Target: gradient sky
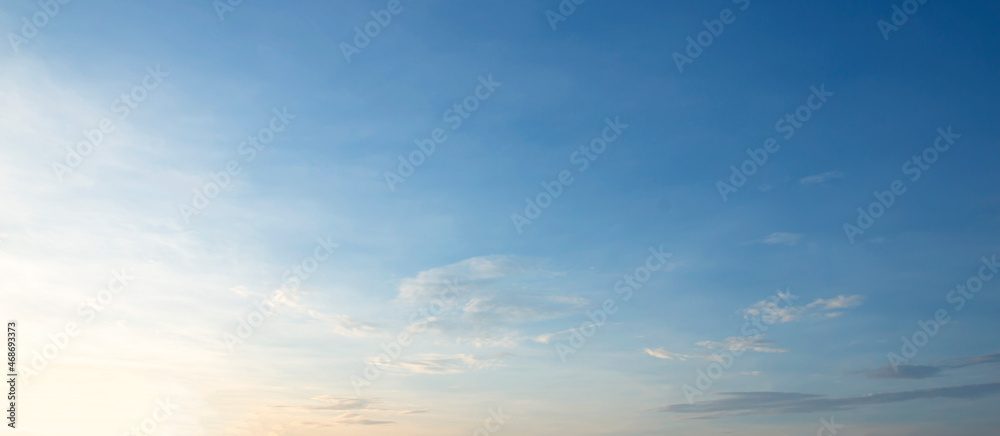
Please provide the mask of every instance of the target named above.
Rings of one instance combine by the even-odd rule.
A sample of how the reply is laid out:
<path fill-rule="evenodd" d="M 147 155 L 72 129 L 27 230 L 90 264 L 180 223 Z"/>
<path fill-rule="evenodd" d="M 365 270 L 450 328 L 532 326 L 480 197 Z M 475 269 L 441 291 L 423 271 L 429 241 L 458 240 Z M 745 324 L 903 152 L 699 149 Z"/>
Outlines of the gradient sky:
<path fill-rule="evenodd" d="M 192 1 L 70 1 L 49 17 L 35 1 L 17 0 L 0 6 L 0 26 L 10 43 L 0 49 L 0 317 L 19 321 L 21 386 L 19 430 L 24 435 L 120 435 L 151 421 L 159 435 L 596 435 L 817 434 L 832 419 L 840 436 L 977 435 L 995 432 L 1000 384 L 1000 288 L 987 278 L 978 294 L 956 290 L 992 273 L 981 265 L 1000 255 L 999 126 L 1000 2 L 926 2 L 885 38 L 878 21 L 892 23 L 895 1 L 584 2 L 556 22 L 559 1 L 400 1 L 401 9 L 368 45 L 346 59 L 343 49 L 388 1 L 332 2 Z M 718 185 L 770 138 L 780 148 L 724 200 Z M 675 58 L 727 8 L 735 19 L 680 72 Z M 844 229 L 898 180 L 905 189 L 863 233 L 849 238 Z M 387 175 L 437 130 L 446 137 L 403 182 L 388 186 Z M 527 226 L 511 220 L 563 173 L 573 181 Z M 114 127 L 76 168 L 64 173 L 68 153 L 103 123 Z M 788 138 L 779 121 L 809 102 L 814 89 L 831 93 Z M 412 339 L 362 387 L 356 382 L 368 365 L 406 331 Z M 741 354 L 689 403 L 686 391 L 726 353 Z M 912 354 L 903 349 L 938 311 L 951 319 Z M 959 137 L 932 162 L 913 163 L 948 129 Z M 228 181 L 195 215 L 186 209 L 214 178 Z M 615 138 L 591 161 L 579 151 L 601 136 Z M 242 143 L 275 125 L 274 140 L 260 149 Z M 596 327 L 589 316 L 610 300 L 616 311 Z M 626 284 L 647 265 L 660 265 L 640 287 Z M 24 20 L 45 13 L 45 23 L 26 39 Z M 264 300 L 277 308 L 260 323 L 253 311 Z M 477 107 L 457 123 L 454 105 L 469 101 Z M 126 111 L 122 94 L 145 96 Z M 893 369 L 888 353 L 911 355 Z M 497 413 L 507 416 L 499 427 L 483 421 Z M 238 329 L 249 319 L 258 324 L 248 336 Z M 493 92 L 481 99 L 492 76 Z"/>

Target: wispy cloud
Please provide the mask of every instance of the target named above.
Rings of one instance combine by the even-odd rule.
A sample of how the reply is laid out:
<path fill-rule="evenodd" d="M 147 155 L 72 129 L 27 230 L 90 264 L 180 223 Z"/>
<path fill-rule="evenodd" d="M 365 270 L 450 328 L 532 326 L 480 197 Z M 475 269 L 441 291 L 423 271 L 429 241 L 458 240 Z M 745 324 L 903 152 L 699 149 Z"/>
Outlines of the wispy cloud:
<path fill-rule="evenodd" d="M 792 293 L 779 291 L 777 295 L 761 301 L 754 303 L 747 307 L 739 310 L 737 313 L 743 316 L 745 320 L 759 319 L 769 324 L 779 324 L 796 321 L 800 319 L 804 311 L 802 307 L 790 304 L 793 298 Z"/>
<path fill-rule="evenodd" d="M 784 353 L 788 350 L 773 347 L 771 341 L 766 339 L 762 336 L 755 336 L 753 337 L 729 337 L 720 342 L 712 341 L 702 341 L 695 344 L 704 351 L 691 354 L 673 353 L 662 348 L 654 349 L 647 348 L 642 350 L 647 354 L 660 359 L 684 361 L 689 360 L 723 361 L 722 357 L 711 352 L 724 351 L 738 351 L 742 350 L 766 353 Z"/>
<path fill-rule="evenodd" d="M 875 379 L 924 379 L 937 376 L 950 369 L 956 369 L 987 364 L 1000 363 L 1000 353 L 995 353 L 968 358 L 947 360 L 926 365 L 898 365 L 894 368 L 888 364 L 882 367 L 865 373 L 867 377 Z"/>
<path fill-rule="evenodd" d="M 795 306 L 782 303 L 780 296 L 757 302 L 738 312 L 747 320 L 758 318 L 770 324 L 781 324 L 798 321 L 807 317 L 816 317 L 827 318 L 839 316 L 843 313 L 838 311 L 859 306 L 864 303 L 864 297 L 860 295 L 854 295 L 850 296 L 840 295 L 830 299 L 818 299 L 803 306 Z"/>
<path fill-rule="evenodd" d="M 654 349 L 646 348 L 642 350 L 649 355 L 660 359 L 684 361 L 691 359 L 696 359 L 711 360 L 711 358 L 705 355 L 693 354 L 684 354 L 668 352 L 662 348 Z"/>
<path fill-rule="evenodd" d="M 592 328 L 597 327 L 596 324 L 588 324 L 584 326 L 577 328 L 573 328 L 553 333 L 549 333 L 538 335 L 532 338 L 533 341 L 541 343 L 547 344 L 556 339 L 570 336 L 573 333 Z"/>
<path fill-rule="evenodd" d="M 818 413 L 849 410 L 861 407 L 902 402 L 921 399 L 945 398 L 960 399 L 980 399 L 1000 393 L 1000 383 L 991 383 L 885 393 L 874 393 L 856 397 L 830 398 L 820 395 L 778 392 L 738 392 L 714 394 L 726 398 L 690 404 L 675 404 L 660 409 L 660 411 L 683 414 L 701 414 L 700 418 L 708 419 L 734 415 L 776 415 L 802 413 Z"/>
<path fill-rule="evenodd" d="M 407 415 L 427 412 L 430 409 L 416 409 L 404 408 L 387 403 L 379 399 L 362 397 L 340 397 L 329 395 L 320 395 L 310 399 L 323 404 L 312 404 L 275 406 L 276 408 L 289 409 L 309 414 L 315 414 L 325 412 L 340 412 L 331 418 L 324 418 L 317 416 L 310 421 L 299 421 L 294 425 L 305 428 L 322 428 L 349 425 L 390 425 L 395 423 L 391 417 L 395 415 Z"/>
<path fill-rule="evenodd" d="M 725 350 L 729 351 L 736 350 L 745 350 L 768 353 L 784 353 L 788 350 L 775 348 L 771 346 L 772 342 L 760 336 L 743 336 L 741 337 L 729 337 L 720 342 L 710 341 L 702 341 L 697 343 L 698 346 L 711 350 Z"/>
<path fill-rule="evenodd" d="M 448 337 L 449 341 L 469 344 L 479 347 L 511 347 L 527 340 L 545 341 L 555 335 L 534 336 L 521 332 L 528 324 L 574 315 L 587 306 L 588 301 L 578 296 L 561 294 L 552 290 L 552 284 L 546 281 L 559 275 L 545 270 L 536 262 L 514 256 L 487 256 L 473 258 L 449 265 L 420 272 L 414 277 L 404 279 L 399 287 L 397 302 L 417 307 L 433 303 L 439 310 L 424 323 L 427 331 Z"/>
<path fill-rule="evenodd" d="M 338 335 L 348 337 L 369 337 L 376 334 L 376 328 L 370 324 L 353 320 L 349 317 L 343 315 L 327 313 L 323 313 L 316 310 L 307 309 L 305 314 L 328 325 L 331 331 Z"/>
<path fill-rule="evenodd" d="M 377 364 L 381 368 L 403 375 L 422 374 L 455 374 L 484 369 L 492 368 L 500 364 L 500 359 L 508 354 L 501 353 L 490 357 L 483 357 L 465 354 L 448 355 L 432 353 L 425 353 L 397 359 L 389 363 L 380 363 L 377 358 L 372 358 L 371 362 Z"/>
<path fill-rule="evenodd" d="M 311 406 L 305 407 L 311 409 L 340 410 L 358 410 L 375 409 L 374 405 L 379 401 L 371 398 L 355 397 L 337 397 L 329 395 L 320 395 L 311 399 L 327 403 L 323 406 Z"/>
<path fill-rule="evenodd" d="M 801 234 L 782 232 L 776 232 L 768 235 L 763 238 L 744 243 L 743 245 L 761 244 L 770 245 L 782 245 L 793 246 L 798 244 L 802 236 Z"/>
<path fill-rule="evenodd" d="M 829 310 L 844 309 L 860 306 L 864 302 L 864 297 L 859 295 L 847 296 L 841 295 L 831 299 L 819 299 L 805 306 L 810 309 L 816 309 L 825 311 Z"/>
<path fill-rule="evenodd" d="M 527 267 L 524 261 L 512 256 L 503 256 L 496 255 L 469 258 L 456 263 L 419 272 L 416 276 L 404 279 L 399 286 L 397 300 L 413 303 L 427 303 L 440 298 L 442 294 L 457 283 L 461 283 L 463 287 L 472 286 L 525 271 Z"/>
<path fill-rule="evenodd" d="M 944 370 L 940 367 L 920 365 L 898 365 L 895 369 L 891 366 L 887 365 L 877 369 L 866 372 L 867 378 L 880 379 L 923 379 L 933 377 L 938 375 Z"/>
<path fill-rule="evenodd" d="M 803 306 L 792 305 L 792 301 L 797 298 L 789 292 L 779 291 L 777 295 L 753 304 L 736 312 L 748 323 L 759 322 L 769 325 L 791 323 L 807 318 L 825 319 L 842 315 L 840 310 L 860 306 L 865 298 L 859 295 L 847 296 L 842 295 L 828 299 L 818 299 Z M 654 349 L 642 349 L 646 354 L 660 359 L 681 361 L 693 359 L 717 361 L 721 358 L 712 352 L 741 350 L 768 353 L 783 353 L 789 350 L 774 347 L 773 342 L 765 338 L 763 334 L 727 337 L 721 341 L 701 341 L 694 344 L 701 349 L 690 354 L 670 352 L 662 348 Z"/>
<path fill-rule="evenodd" d="M 821 184 L 829 180 L 834 179 L 842 178 L 843 174 L 837 171 L 824 172 L 826 173 L 807 176 L 800 179 L 798 183 L 805 185 Z"/>

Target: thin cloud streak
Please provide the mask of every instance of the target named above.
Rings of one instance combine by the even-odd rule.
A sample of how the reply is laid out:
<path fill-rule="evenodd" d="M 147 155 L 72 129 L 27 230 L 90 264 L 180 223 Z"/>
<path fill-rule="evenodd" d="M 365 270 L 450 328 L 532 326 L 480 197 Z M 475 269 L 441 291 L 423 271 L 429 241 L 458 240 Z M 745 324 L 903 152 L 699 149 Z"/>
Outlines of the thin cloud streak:
<path fill-rule="evenodd" d="M 898 365 L 894 368 L 888 364 L 877 369 L 869 371 L 865 373 L 868 378 L 875 379 L 895 379 L 918 380 L 939 376 L 947 370 L 952 369 L 957 369 L 994 363 L 1000 363 L 1000 353 L 994 353 L 969 358 L 953 359 L 930 364 L 931 365 Z"/>
<path fill-rule="evenodd" d="M 836 398 L 826 398 L 822 395 L 780 392 L 736 392 L 713 394 L 727 398 L 691 404 L 676 404 L 665 407 L 659 411 L 682 414 L 701 414 L 700 418 L 709 419 L 737 415 L 777 415 L 807 413 L 821 413 L 856 409 L 860 407 L 894 403 L 923 399 L 947 398 L 952 399 L 981 399 L 1000 393 L 1000 383 L 990 383 L 884 393 L 875 393 L 856 397 Z"/>

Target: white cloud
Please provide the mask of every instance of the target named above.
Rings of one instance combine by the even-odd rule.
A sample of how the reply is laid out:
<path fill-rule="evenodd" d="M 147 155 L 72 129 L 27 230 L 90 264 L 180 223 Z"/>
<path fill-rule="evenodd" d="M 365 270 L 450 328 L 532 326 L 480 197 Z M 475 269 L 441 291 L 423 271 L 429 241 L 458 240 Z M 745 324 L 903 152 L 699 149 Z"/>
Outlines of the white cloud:
<path fill-rule="evenodd" d="M 685 361 L 691 359 L 707 359 L 707 356 L 701 355 L 691 355 L 669 352 L 662 348 L 654 349 L 646 348 L 642 350 L 649 355 L 660 359 Z"/>
<path fill-rule="evenodd" d="M 330 327 L 330 331 L 340 336 L 351 337 L 369 337 L 375 335 L 376 331 L 375 327 L 369 324 L 353 320 L 348 316 L 330 313 L 325 313 L 311 309 L 307 309 L 306 314 L 315 319 L 324 322 Z"/>
<path fill-rule="evenodd" d="M 760 240 L 758 242 L 769 245 L 787 245 L 792 246 L 798 244 L 802 236 L 801 234 L 779 232 L 775 232 Z"/>
<path fill-rule="evenodd" d="M 806 185 L 819 184 L 823 183 L 829 180 L 843 177 L 843 174 L 837 171 L 831 171 L 820 174 L 808 176 L 803 178 L 799 180 L 800 184 Z"/>
<path fill-rule="evenodd" d="M 859 295 L 849 296 L 842 295 L 829 299 L 818 299 L 804 306 L 795 305 L 794 301 L 799 298 L 786 291 L 779 291 L 776 296 L 755 303 L 737 312 L 748 322 L 761 322 L 772 325 L 795 322 L 807 317 L 814 317 L 818 319 L 834 318 L 844 314 L 836 310 L 860 306 L 865 298 Z M 744 350 L 765 353 L 786 353 L 787 349 L 777 348 L 761 334 L 751 336 L 738 336 L 728 337 L 720 341 L 701 341 L 694 344 L 703 351 L 690 354 L 669 352 L 663 349 L 643 349 L 645 353 L 660 359 L 684 361 L 690 359 L 718 361 L 719 357 L 709 352 Z"/>
<path fill-rule="evenodd" d="M 859 306 L 864 302 L 864 297 L 859 295 L 847 296 L 841 295 L 831 299 L 819 299 L 807 305 L 808 308 L 819 308 L 819 310 L 830 310 L 851 308 Z"/>
<path fill-rule="evenodd" d="M 667 351 L 663 348 L 653 349 L 646 348 L 642 350 L 647 354 L 660 359 L 681 361 L 692 360 L 719 361 L 723 360 L 716 351 L 737 351 L 742 350 L 766 353 L 784 353 L 788 350 L 771 347 L 771 342 L 765 339 L 761 336 L 753 337 L 729 337 L 720 342 L 708 341 L 702 341 L 695 344 L 704 351 L 699 353 L 689 354 L 676 353 Z"/>
<path fill-rule="evenodd" d="M 479 347 L 512 347 L 526 340 L 539 339 L 521 331 L 531 324 L 576 314 L 588 305 L 588 300 L 577 296 L 561 294 L 552 290 L 555 286 L 546 280 L 560 277 L 555 273 L 546 271 L 532 261 L 511 256 L 488 256 L 468 259 L 457 263 L 420 272 L 414 277 L 404 279 L 399 288 L 396 302 L 408 305 L 416 310 L 435 308 L 426 321 L 427 330 L 447 338 L 449 342 L 470 344 Z"/>
<path fill-rule="evenodd" d="M 783 292 L 779 290 L 777 296 L 773 296 L 768 299 L 757 302 L 739 311 L 745 319 L 749 320 L 758 318 L 769 324 L 780 324 L 795 321 L 801 318 L 805 308 L 794 305 L 794 299 L 799 298 L 787 292 Z"/>
<path fill-rule="evenodd" d="M 770 345 L 771 341 L 765 339 L 761 336 L 738 336 L 734 337 L 729 337 L 720 342 L 708 341 L 700 341 L 696 345 L 709 350 L 718 350 L 733 351 L 746 350 L 765 353 L 784 353 L 788 350 L 775 348 Z"/>
<path fill-rule="evenodd" d="M 570 336 L 572 333 L 587 329 L 596 328 L 596 324 L 588 324 L 584 326 L 577 328 L 573 328 L 553 333 L 549 333 L 538 335 L 532 338 L 533 341 L 547 344 L 551 342 L 555 339 Z"/>
<path fill-rule="evenodd" d="M 420 272 L 414 277 L 404 279 L 399 287 L 397 299 L 403 301 L 411 303 L 424 303 L 439 299 L 444 292 L 450 289 L 463 288 L 482 282 L 507 276 L 526 270 L 516 257 L 509 256 L 484 256 L 470 258 L 447 266 L 434 268 Z"/>
<path fill-rule="evenodd" d="M 388 363 L 381 361 L 377 357 L 369 358 L 369 362 L 379 367 L 402 375 L 419 374 L 457 374 L 474 370 L 489 369 L 499 365 L 501 355 L 490 357 L 482 357 L 465 354 L 448 355 L 433 353 L 425 353 L 397 359 Z"/>
<path fill-rule="evenodd" d="M 829 299 L 818 299 L 803 306 L 794 305 L 793 300 L 798 298 L 786 292 L 779 291 L 778 295 L 756 303 L 738 311 L 746 320 L 759 319 L 768 324 L 782 324 L 797 321 L 806 317 L 814 316 L 824 318 L 830 318 L 840 316 L 843 312 L 832 312 L 836 310 L 845 309 L 860 306 L 863 302 L 865 297 L 858 295 L 848 296 L 842 295 Z"/>

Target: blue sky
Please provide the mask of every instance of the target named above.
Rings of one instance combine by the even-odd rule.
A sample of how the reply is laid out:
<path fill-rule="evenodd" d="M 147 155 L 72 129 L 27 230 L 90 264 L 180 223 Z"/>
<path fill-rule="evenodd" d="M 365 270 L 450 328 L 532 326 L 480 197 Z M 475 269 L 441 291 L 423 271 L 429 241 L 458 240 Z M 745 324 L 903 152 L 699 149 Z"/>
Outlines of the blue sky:
<path fill-rule="evenodd" d="M 160 434 L 314 435 L 547 434 L 832 434 L 820 420 L 835 421 L 839 435 L 979 435 L 996 426 L 999 297 L 988 266 L 999 252 L 997 177 L 1000 50 L 996 2 L 925 2 L 887 35 L 880 30 L 907 1 L 626 3 L 586 0 L 571 12 L 557 1 L 475 3 L 401 0 L 396 13 L 382 13 L 392 2 L 245 2 L 230 8 L 208 1 L 71 1 L 49 15 L 38 2 L 18 1 L 0 7 L 0 25 L 11 44 L 0 49 L 1 118 L 0 315 L 20 322 L 23 381 L 19 424 L 26 434 L 119 434 L 148 420 L 160 400 L 174 401 L 179 409 L 155 424 Z M 904 188 L 861 235 L 844 231 L 893 185 Z M 678 67 L 677 56 L 728 9 L 731 18 L 691 62 Z M 771 138 L 776 149 L 725 196 L 719 187 Z M 374 16 L 392 19 L 348 60 L 343 51 Z M 905 346 L 942 310 L 950 321 L 911 354 Z M 105 124 L 97 148 L 70 166 L 66 147 L 77 148 Z M 560 192 L 529 224 L 516 224 L 530 209 L 550 192 Z M 386 183 L 415 152 L 421 161 L 401 183 Z M 738 354 L 703 390 L 698 375 Z M 28 39 L 22 18 L 42 13 L 46 22 Z M 439 140 L 430 156 L 417 147 L 438 129 Z M 104 291 L 124 269 L 123 292 Z M 122 94 L 142 97 L 123 115 Z M 400 353 L 373 365 L 373 359 L 397 345 Z M 80 330 L 59 347 L 68 322 Z M 31 361 L 53 343 L 58 355 Z M 782 129 L 799 110 L 793 137 Z M 955 290 L 982 281 L 980 292 Z"/>

